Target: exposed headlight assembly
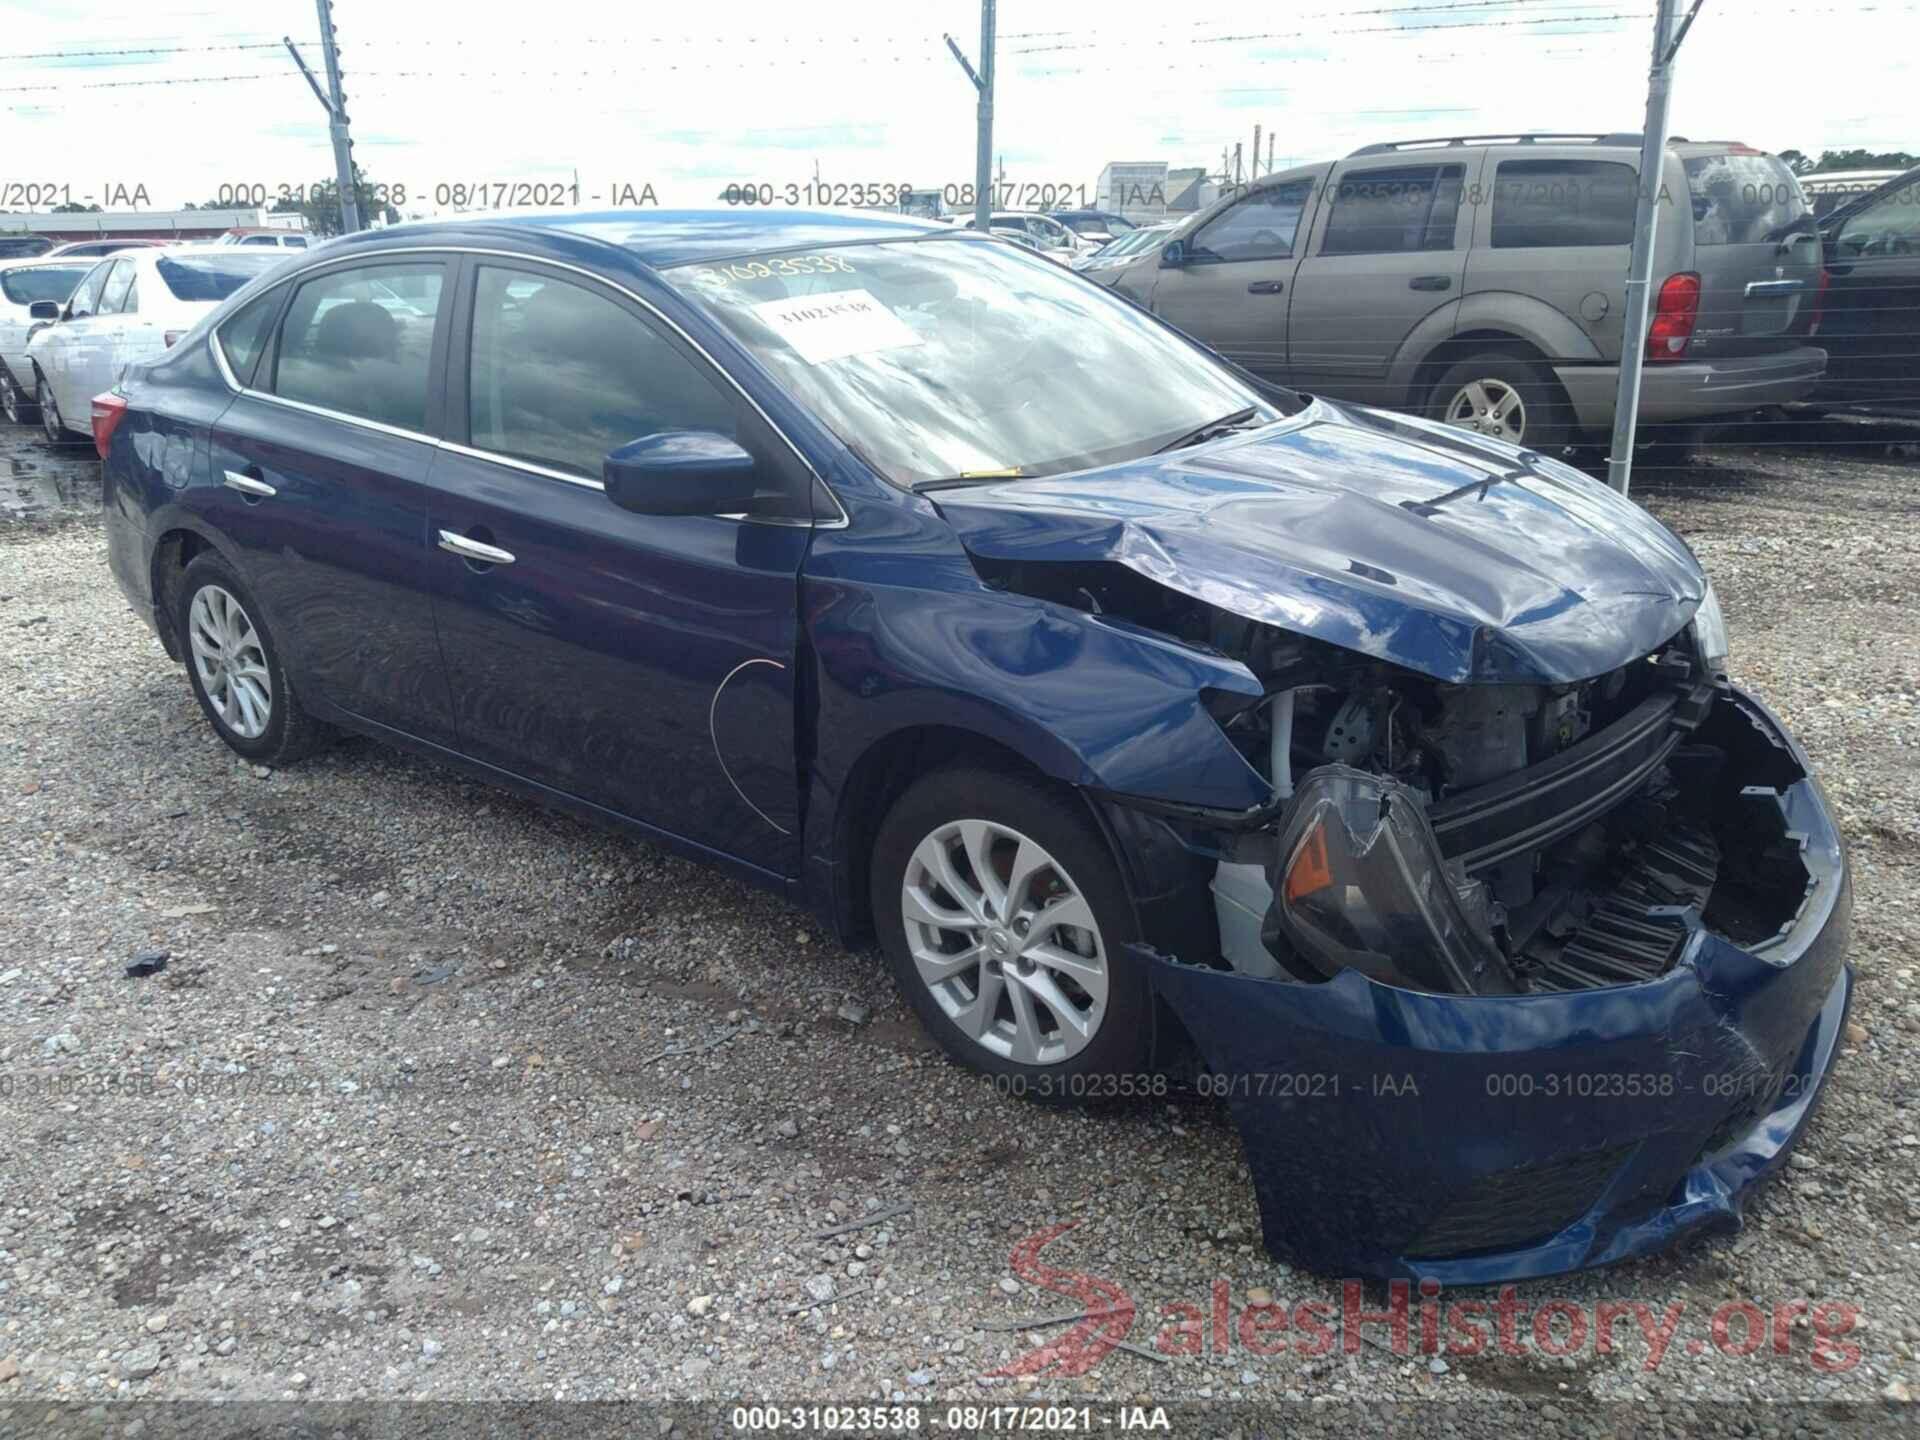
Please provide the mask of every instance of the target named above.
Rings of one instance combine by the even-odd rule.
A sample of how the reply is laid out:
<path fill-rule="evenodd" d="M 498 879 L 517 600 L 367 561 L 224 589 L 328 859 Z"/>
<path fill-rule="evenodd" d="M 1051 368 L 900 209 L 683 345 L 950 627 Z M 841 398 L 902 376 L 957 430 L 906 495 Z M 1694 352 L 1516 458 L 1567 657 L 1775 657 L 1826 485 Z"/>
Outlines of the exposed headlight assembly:
<path fill-rule="evenodd" d="M 1713 587 L 1709 582 L 1702 601 L 1692 621 L 1692 629 L 1697 650 L 1702 662 L 1712 675 L 1722 676 L 1728 668 L 1729 646 L 1725 621 Z"/>
<path fill-rule="evenodd" d="M 1269 924 L 1312 968 L 1330 977 L 1342 969 L 1355 968 L 1383 983 L 1434 993 L 1511 994 L 1518 989 L 1492 936 L 1492 905 L 1484 882 L 1468 880 L 1462 867 L 1445 859 L 1416 792 L 1391 780 L 1336 764 L 1313 771 L 1299 786 L 1278 846 Z"/>

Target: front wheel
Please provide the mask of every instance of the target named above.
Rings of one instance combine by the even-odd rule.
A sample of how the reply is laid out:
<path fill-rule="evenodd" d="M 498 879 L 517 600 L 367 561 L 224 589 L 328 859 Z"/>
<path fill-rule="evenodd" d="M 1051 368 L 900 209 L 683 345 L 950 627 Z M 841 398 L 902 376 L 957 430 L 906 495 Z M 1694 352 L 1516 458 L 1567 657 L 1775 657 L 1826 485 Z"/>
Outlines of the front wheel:
<path fill-rule="evenodd" d="M 71 439 L 60 413 L 52 390 L 42 375 L 36 382 L 36 400 L 44 433 L 49 443 L 62 444 Z"/>
<path fill-rule="evenodd" d="M 1095 1080 L 1141 1074 L 1150 1051 L 1149 994 L 1143 970 L 1124 949 L 1137 933 L 1123 882 L 1105 841 L 1069 796 L 1033 781 L 986 769 L 941 770 L 920 780 L 898 800 L 881 827 L 872 858 L 872 904 L 880 939 L 901 990 L 932 1035 L 950 1055 L 974 1069 L 1023 1081 L 1020 1092 L 1042 1100 L 1067 1101 L 1114 1091 Z"/>

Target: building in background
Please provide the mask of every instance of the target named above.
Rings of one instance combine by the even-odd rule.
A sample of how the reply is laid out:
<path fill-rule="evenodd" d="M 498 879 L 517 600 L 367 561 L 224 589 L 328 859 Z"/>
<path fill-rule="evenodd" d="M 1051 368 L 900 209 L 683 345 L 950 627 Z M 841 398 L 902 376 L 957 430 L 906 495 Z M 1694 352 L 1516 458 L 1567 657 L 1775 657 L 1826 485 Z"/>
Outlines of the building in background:
<path fill-rule="evenodd" d="M 1167 197 L 1166 211 L 1169 216 L 1191 214 L 1212 204 L 1221 195 L 1219 181 L 1203 167 L 1181 167 L 1168 170 L 1166 179 Z"/>
<path fill-rule="evenodd" d="M 231 229 L 286 229 L 298 232 L 305 231 L 305 219 L 297 213 L 272 213 L 260 208 L 234 209 L 194 209 L 177 211 L 75 212 L 0 212 L 0 235 L 24 233 L 45 236 L 56 243 L 111 238 L 198 242 L 210 242 Z"/>
<path fill-rule="evenodd" d="M 1091 207 L 1118 213 L 1130 219 L 1145 221 L 1163 218 L 1168 208 L 1168 166 L 1163 162 L 1109 162 L 1100 173 Z"/>

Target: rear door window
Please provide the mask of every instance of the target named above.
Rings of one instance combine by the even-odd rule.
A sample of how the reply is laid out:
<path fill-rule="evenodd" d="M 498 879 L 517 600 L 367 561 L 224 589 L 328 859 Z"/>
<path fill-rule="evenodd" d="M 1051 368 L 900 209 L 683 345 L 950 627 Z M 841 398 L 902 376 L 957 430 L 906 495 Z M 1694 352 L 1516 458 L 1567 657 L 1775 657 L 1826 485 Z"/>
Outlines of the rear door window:
<path fill-rule="evenodd" d="M 1320 252 L 1323 256 L 1406 253 L 1453 250 L 1465 167 L 1450 165 L 1348 171 L 1340 178 L 1331 197 L 1332 207 Z"/>
<path fill-rule="evenodd" d="M 1189 245 L 1195 259 L 1229 262 L 1290 258 L 1295 234 L 1311 195 L 1314 181 L 1303 180 L 1265 187 L 1240 199 L 1197 231 Z"/>
<path fill-rule="evenodd" d="M 1578 246 L 1631 245 L 1637 196 L 1637 172 L 1633 166 L 1612 162 L 1573 159 L 1501 160 L 1493 182 L 1491 236 L 1493 248 L 1560 248 Z"/>
<path fill-rule="evenodd" d="M 1695 245 L 1703 246 L 1775 243 L 1794 231 L 1812 228 L 1812 213 L 1799 183 L 1783 162 L 1765 153 L 1736 151 L 1723 154 L 1690 157 L 1684 161 L 1693 213 Z"/>
<path fill-rule="evenodd" d="M 427 431 L 433 343 L 444 288 L 444 266 L 435 262 L 359 266 L 326 273 L 302 284 L 294 294 L 281 327 L 271 392 L 284 398 L 415 432 Z"/>
<path fill-rule="evenodd" d="M 285 286 L 276 287 L 243 306 L 236 314 L 222 323 L 217 331 L 217 342 L 227 363 L 235 378 L 243 388 L 251 385 L 254 373 L 285 295 Z"/>
<path fill-rule="evenodd" d="M 736 411 L 731 396 L 652 327 L 604 294 L 540 273 L 483 265 L 478 271 L 474 302 L 468 390 L 470 442 L 474 447 L 598 480 L 608 453 L 636 439 L 665 430 L 697 430 L 736 435 Z"/>

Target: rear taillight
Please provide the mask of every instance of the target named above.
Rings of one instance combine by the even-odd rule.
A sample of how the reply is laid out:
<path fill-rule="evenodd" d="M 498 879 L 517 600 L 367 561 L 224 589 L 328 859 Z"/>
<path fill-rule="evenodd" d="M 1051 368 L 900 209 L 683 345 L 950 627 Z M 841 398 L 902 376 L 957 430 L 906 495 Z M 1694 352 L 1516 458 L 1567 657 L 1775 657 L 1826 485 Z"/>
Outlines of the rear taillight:
<path fill-rule="evenodd" d="M 172 347 L 190 332 L 186 330 L 165 330 L 163 334 L 164 345 L 168 348 Z"/>
<path fill-rule="evenodd" d="M 1677 361 L 1684 358 L 1697 321 L 1701 287 L 1700 277 L 1696 273 L 1682 272 L 1668 277 L 1659 291 L 1648 333 L 1645 357 L 1649 363 Z"/>
<path fill-rule="evenodd" d="M 1818 335 L 1824 316 L 1824 310 L 1831 278 L 1829 271 L 1823 266 L 1818 273 L 1810 309 L 1810 316 L 1808 333 L 1809 339 Z"/>
<path fill-rule="evenodd" d="M 93 397 L 91 404 L 91 420 L 96 450 L 103 461 L 107 458 L 114 432 L 127 412 L 127 401 L 118 394 L 108 392 Z"/>

